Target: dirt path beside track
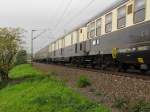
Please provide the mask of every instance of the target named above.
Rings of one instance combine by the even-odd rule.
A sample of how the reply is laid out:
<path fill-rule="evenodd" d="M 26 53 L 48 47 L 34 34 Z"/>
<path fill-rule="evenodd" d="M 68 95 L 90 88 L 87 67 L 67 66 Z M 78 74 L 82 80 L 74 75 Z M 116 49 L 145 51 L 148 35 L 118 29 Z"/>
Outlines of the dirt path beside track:
<path fill-rule="evenodd" d="M 65 67 L 65 66 L 50 65 L 44 64 L 34 63 L 33 66 L 47 73 L 51 72 L 55 73 L 56 76 L 65 81 L 68 85 L 76 90 L 81 93 L 85 95 L 91 99 L 104 104 L 111 107 L 116 98 L 124 98 L 126 99 L 135 102 L 133 101 L 141 100 L 150 101 L 150 81 L 149 81 L 138 79 L 131 78 L 127 77 L 117 76 L 109 74 L 101 73 L 77 69 Z M 86 88 L 78 88 L 77 85 L 77 81 L 81 75 L 83 75 L 87 76 L 90 80 L 92 84 L 92 85 Z M 116 112 L 118 111 L 113 111 Z"/>

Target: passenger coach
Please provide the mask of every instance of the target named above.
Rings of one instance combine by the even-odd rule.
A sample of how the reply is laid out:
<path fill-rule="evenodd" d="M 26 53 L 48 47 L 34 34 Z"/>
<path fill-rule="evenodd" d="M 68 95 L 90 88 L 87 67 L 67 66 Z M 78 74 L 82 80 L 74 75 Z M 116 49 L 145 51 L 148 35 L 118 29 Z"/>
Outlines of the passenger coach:
<path fill-rule="evenodd" d="M 53 42 L 49 46 L 49 50 L 47 51 L 48 55 L 46 58 L 53 62 L 72 63 L 78 65 L 90 65 L 93 67 L 98 66 L 104 69 L 110 66 L 117 66 L 121 70 L 126 70 L 131 67 L 139 69 L 142 71 L 146 71 L 150 69 L 150 58 L 149 60 L 150 54 L 150 0 L 122 0 L 109 8 L 93 19 L 85 25 L 62 37 Z"/>

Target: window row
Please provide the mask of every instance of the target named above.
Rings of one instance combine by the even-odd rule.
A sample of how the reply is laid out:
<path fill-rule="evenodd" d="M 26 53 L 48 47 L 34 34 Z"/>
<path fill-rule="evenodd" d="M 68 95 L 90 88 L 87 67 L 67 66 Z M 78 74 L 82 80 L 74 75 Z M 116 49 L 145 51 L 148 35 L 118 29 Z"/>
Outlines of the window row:
<path fill-rule="evenodd" d="M 100 44 L 100 40 L 98 39 L 94 40 L 93 39 L 92 44 L 93 46 L 98 45 Z"/>
<path fill-rule="evenodd" d="M 117 29 L 123 28 L 126 27 L 126 16 L 132 13 L 134 14 L 134 24 L 141 22 L 145 20 L 145 0 L 135 0 L 134 13 L 133 12 L 133 4 L 132 4 L 128 6 L 125 5 L 119 8 L 118 7 L 117 14 Z M 89 24 L 88 27 L 88 38 L 92 38 L 96 36 L 100 36 L 101 35 L 102 27 L 102 20 L 101 18 L 97 20 L 96 19 L 96 23 L 95 21 Z M 113 14 L 112 12 L 108 14 L 105 17 L 105 33 L 108 33 L 112 31 L 112 18 Z"/>

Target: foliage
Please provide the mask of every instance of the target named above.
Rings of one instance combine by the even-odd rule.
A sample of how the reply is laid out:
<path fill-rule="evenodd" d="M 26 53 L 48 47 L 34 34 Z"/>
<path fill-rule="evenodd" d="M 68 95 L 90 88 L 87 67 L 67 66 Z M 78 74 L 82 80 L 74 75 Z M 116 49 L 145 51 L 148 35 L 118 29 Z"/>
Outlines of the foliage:
<path fill-rule="evenodd" d="M 135 102 L 131 101 L 133 102 L 130 102 L 126 100 L 123 98 L 117 98 L 115 101 L 114 105 L 113 106 L 119 109 L 123 112 L 150 112 L 150 101 L 149 103 L 144 101 L 145 100 L 138 100 Z"/>
<path fill-rule="evenodd" d="M 115 107 L 122 110 L 126 110 L 128 106 L 128 101 L 126 99 L 122 98 L 116 98 L 114 103 L 113 106 L 114 107 Z"/>
<path fill-rule="evenodd" d="M 27 54 L 26 50 L 22 50 L 18 51 L 18 52 L 16 56 L 15 63 L 15 65 L 26 64 L 27 62 Z"/>
<path fill-rule="evenodd" d="M 89 79 L 85 76 L 80 76 L 79 80 L 77 82 L 78 87 L 82 87 L 80 88 L 85 87 L 86 87 L 90 85 L 91 85 L 91 83 Z"/>
<path fill-rule="evenodd" d="M 11 70 L 10 70 L 9 74 L 11 78 L 16 78 L 28 76 L 36 76 L 34 75 L 38 76 L 36 75 L 41 75 L 42 73 L 36 69 L 31 66 L 33 65 L 27 64 L 24 64 L 20 65 L 14 67 L 16 68 L 14 68 Z"/>
<path fill-rule="evenodd" d="M 8 72 L 11 68 L 14 62 L 14 59 L 17 52 L 19 48 L 19 46 L 21 42 L 21 35 L 23 30 L 22 30 L 19 28 L 0 28 L 0 78 L 3 80 L 8 79 Z"/>
<path fill-rule="evenodd" d="M 144 101 L 140 100 L 142 101 L 139 101 L 132 106 L 131 105 L 131 109 L 129 109 L 129 112 L 150 112 L 150 102 L 148 103 Z"/>
<path fill-rule="evenodd" d="M 26 77 L 35 76 L 27 80 L 25 80 L 17 84 L 13 85 L 11 84 L 1 90 L 0 91 L 0 112 L 109 112 L 109 110 L 102 106 L 87 99 L 79 94 L 75 92 L 71 89 L 67 87 L 66 87 L 64 83 L 55 79 L 54 79 L 50 76 L 38 75 L 42 73 L 31 66 L 26 64 L 27 65 L 22 65 L 16 67 L 10 71 L 11 77 L 17 77 L 15 80 L 19 79 L 26 76 Z M 25 74 L 27 75 L 22 75 L 18 76 L 19 73 Z M 32 74 L 29 73 L 31 72 Z"/>

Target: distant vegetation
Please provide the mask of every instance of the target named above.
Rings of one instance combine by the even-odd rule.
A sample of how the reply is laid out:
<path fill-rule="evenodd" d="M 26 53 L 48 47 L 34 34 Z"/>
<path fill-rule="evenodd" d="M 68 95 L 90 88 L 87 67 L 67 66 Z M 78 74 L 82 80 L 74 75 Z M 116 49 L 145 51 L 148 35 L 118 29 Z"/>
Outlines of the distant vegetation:
<path fill-rule="evenodd" d="M 0 28 L 0 81 L 7 81 L 8 79 L 8 73 L 9 71 L 12 67 L 14 63 L 15 59 L 15 57 L 20 47 L 22 41 L 21 40 L 22 35 L 23 31 L 22 29 L 18 28 Z"/>
<path fill-rule="evenodd" d="M 26 50 L 19 50 L 17 53 L 15 61 L 15 65 L 26 64 L 27 62 L 27 54 Z"/>
<path fill-rule="evenodd" d="M 18 66 L 11 70 L 9 74 L 11 74 L 10 76 L 13 80 L 6 86 L 4 88 L 0 89 L 0 112 L 109 112 L 109 110 L 102 106 L 92 101 L 91 101 L 77 93 L 70 88 L 65 85 L 63 81 L 59 81 L 52 75 L 54 74 L 48 75 L 42 75 L 42 73 L 36 69 L 31 66 L 32 65 L 24 64 L 26 65 L 22 65 Z"/>

